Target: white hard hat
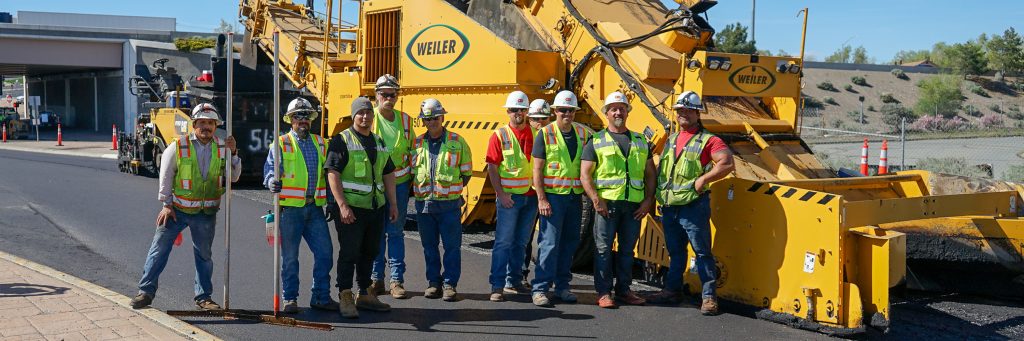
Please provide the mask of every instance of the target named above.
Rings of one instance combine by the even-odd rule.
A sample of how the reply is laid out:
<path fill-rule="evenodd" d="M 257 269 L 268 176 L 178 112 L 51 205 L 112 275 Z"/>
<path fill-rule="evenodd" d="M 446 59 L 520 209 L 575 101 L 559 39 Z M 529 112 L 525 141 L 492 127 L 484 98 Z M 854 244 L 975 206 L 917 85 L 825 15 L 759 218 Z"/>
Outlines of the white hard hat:
<path fill-rule="evenodd" d="M 375 90 L 378 91 L 382 89 L 392 89 L 396 90 L 396 91 L 400 89 L 397 79 L 393 76 L 389 74 L 381 75 L 377 80 L 375 84 Z"/>
<path fill-rule="evenodd" d="M 193 108 L 191 117 L 194 121 L 200 119 L 209 119 L 216 120 L 218 125 L 222 122 L 219 115 L 218 111 L 214 105 L 210 103 L 202 103 L 197 105 Z"/>
<path fill-rule="evenodd" d="M 570 108 L 579 109 L 576 95 L 571 92 L 572 91 L 564 90 L 558 93 L 555 98 L 553 103 L 551 105 L 552 108 L 559 108 L 566 107 Z"/>
<path fill-rule="evenodd" d="M 674 105 L 673 104 L 673 109 L 683 108 L 697 110 L 705 110 L 699 95 L 692 91 L 686 91 L 679 95 Z"/>
<path fill-rule="evenodd" d="M 517 109 L 528 109 L 529 100 L 527 96 L 524 92 L 520 91 L 512 91 L 508 96 L 504 108 Z"/>
<path fill-rule="evenodd" d="M 623 93 L 617 91 L 609 94 L 606 98 L 604 104 L 602 108 L 602 113 L 606 113 L 610 104 L 617 103 L 621 103 L 626 105 L 626 110 L 628 113 L 632 109 L 626 97 Z"/>
<path fill-rule="evenodd" d="M 550 105 L 543 99 L 534 99 L 530 104 L 528 113 L 528 117 L 538 117 L 545 118 L 550 117 L 551 111 Z"/>
<path fill-rule="evenodd" d="M 428 98 L 421 103 L 421 108 L 419 118 L 430 118 L 443 115 L 447 113 L 447 112 L 443 107 L 439 100 L 432 98 Z"/>
<path fill-rule="evenodd" d="M 303 98 L 299 97 L 292 100 L 288 105 L 286 113 L 283 119 L 285 122 L 291 124 L 291 116 L 297 114 L 308 115 L 310 120 L 314 120 L 318 117 L 318 113 L 311 103 L 307 100 Z"/>

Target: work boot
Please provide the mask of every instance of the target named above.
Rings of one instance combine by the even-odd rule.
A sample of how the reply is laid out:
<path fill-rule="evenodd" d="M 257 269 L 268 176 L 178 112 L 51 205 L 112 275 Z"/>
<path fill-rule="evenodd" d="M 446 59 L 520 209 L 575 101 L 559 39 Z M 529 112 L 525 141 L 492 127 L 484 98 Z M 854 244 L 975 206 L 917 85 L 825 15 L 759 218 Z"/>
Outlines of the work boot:
<path fill-rule="evenodd" d="M 407 298 L 407 293 L 403 286 L 403 283 L 399 281 L 390 281 L 390 293 L 393 298 L 399 299 L 403 299 Z"/>
<path fill-rule="evenodd" d="M 131 307 L 134 309 L 140 309 L 149 306 L 152 302 L 155 296 L 148 294 L 144 293 L 140 293 L 131 300 Z"/>
<path fill-rule="evenodd" d="M 441 297 L 441 293 L 440 284 L 436 283 L 430 283 L 427 288 L 424 292 L 424 296 L 425 298 L 434 299 L 439 298 Z"/>
<path fill-rule="evenodd" d="M 596 303 L 602 308 L 611 309 L 619 308 L 618 307 L 611 295 L 606 293 L 601 295 Z"/>
<path fill-rule="evenodd" d="M 339 293 L 339 311 L 342 317 L 351 319 L 358 318 L 359 316 L 355 303 L 355 299 L 353 294 L 350 289 L 345 289 Z"/>
<path fill-rule="evenodd" d="M 285 300 L 284 306 L 283 307 L 282 312 L 286 314 L 295 314 L 299 312 L 299 308 L 296 300 Z"/>
<path fill-rule="evenodd" d="M 456 301 L 457 297 L 457 292 L 455 287 L 451 285 L 447 284 L 446 283 L 443 287 L 443 293 L 442 300 L 450 302 Z"/>
<path fill-rule="evenodd" d="M 197 300 L 195 303 L 197 307 L 201 310 L 209 311 L 214 310 L 222 310 L 221 306 L 220 306 L 211 299 L 206 297 L 205 299 Z"/>
<path fill-rule="evenodd" d="M 716 297 L 706 297 L 703 298 L 700 310 L 702 314 L 706 316 L 710 316 L 719 314 L 719 306 Z"/>
<path fill-rule="evenodd" d="M 518 285 L 514 287 L 505 287 L 502 291 L 506 294 L 528 294 L 532 292 L 532 288 L 528 285 L 524 285 L 523 283 L 518 283 Z"/>
<path fill-rule="evenodd" d="M 621 295 L 617 294 L 615 299 L 625 304 L 630 305 L 644 305 L 647 301 L 637 295 L 631 290 L 630 290 Z"/>
<path fill-rule="evenodd" d="M 564 290 L 558 290 L 554 292 L 554 296 L 563 302 L 570 303 L 574 303 L 578 301 L 578 299 L 576 295 L 572 293 L 568 288 Z"/>
<path fill-rule="evenodd" d="M 491 293 L 489 299 L 490 301 L 495 302 L 501 302 L 505 301 L 505 299 L 503 293 L 503 289 L 493 289 Z"/>
<path fill-rule="evenodd" d="M 385 294 L 385 289 L 384 282 L 379 280 L 373 280 L 370 286 L 367 290 L 371 293 L 375 295 Z"/>
<path fill-rule="evenodd" d="M 384 312 L 390 311 L 391 307 L 387 304 L 380 301 L 379 300 L 376 295 L 367 293 L 369 294 L 360 295 L 356 301 L 356 308 L 360 309 L 373 311 Z"/>
<path fill-rule="evenodd" d="M 681 294 L 679 293 L 667 290 L 663 290 L 658 293 L 646 297 L 647 302 L 654 304 L 673 305 L 677 305 L 682 303 L 683 298 Z"/>
<path fill-rule="evenodd" d="M 322 310 L 335 311 L 339 309 L 339 303 L 332 299 L 328 298 L 326 302 L 322 302 L 312 303 L 310 305 L 311 308 L 318 309 Z"/>
<path fill-rule="evenodd" d="M 546 295 L 545 293 L 533 293 L 532 297 L 532 301 L 534 305 L 542 307 L 550 307 L 552 306 L 549 299 Z"/>

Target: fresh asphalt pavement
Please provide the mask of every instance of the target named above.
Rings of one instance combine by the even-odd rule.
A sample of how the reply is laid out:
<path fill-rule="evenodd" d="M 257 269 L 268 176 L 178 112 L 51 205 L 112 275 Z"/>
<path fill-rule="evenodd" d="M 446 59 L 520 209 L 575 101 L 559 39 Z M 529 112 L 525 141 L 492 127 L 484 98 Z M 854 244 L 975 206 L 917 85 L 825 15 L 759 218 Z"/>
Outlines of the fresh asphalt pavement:
<path fill-rule="evenodd" d="M 527 295 L 510 296 L 507 303 L 488 302 L 489 256 L 484 243 L 464 242 L 462 278 L 458 287 L 461 299 L 457 302 L 424 299 L 422 248 L 411 231 L 406 240 L 408 270 L 405 283 L 413 298 L 399 301 L 386 296 L 381 299 L 394 307 L 390 313 L 361 312 L 361 319 L 347 321 L 334 312 L 306 310 L 294 317 L 333 324 L 336 330 L 328 332 L 208 318 L 191 318 L 186 321 L 226 339 L 267 340 L 300 339 L 454 339 L 477 340 L 536 338 L 647 340 L 652 339 L 822 339 L 826 336 L 756 319 L 748 309 L 726 304 L 726 313 L 715 317 L 701 316 L 693 303 L 673 307 L 651 306 L 630 306 L 611 311 L 597 308 L 591 282 L 579 276 L 572 282 L 581 302 L 577 304 L 557 304 L 555 308 L 542 308 L 532 305 Z M 0 249 L 73 275 L 132 297 L 154 229 L 154 220 L 159 207 L 156 201 L 157 185 L 155 179 L 119 173 L 113 160 L 7 151 L 0 151 Z M 262 216 L 269 208 L 264 191 L 242 189 L 235 194 L 232 207 L 231 266 L 231 308 L 271 310 L 273 291 L 272 249 L 265 242 Z M 978 302 L 928 297 L 907 304 L 908 308 L 894 307 L 894 314 L 908 313 L 894 321 L 913 328 L 895 327 L 888 337 L 979 338 L 1021 337 L 1023 308 L 1001 304 L 980 304 L 986 307 L 1008 307 L 994 314 L 988 309 L 989 328 L 979 328 L 978 323 L 955 315 L 976 313 Z M 162 310 L 193 309 L 193 262 L 187 232 L 184 243 L 173 250 L 153 306 Z M 215 250 L 214 300 L 222 301 L 224 261 L 223 214 L 219 216 Z M 300 306 L 308 305 L 311 263 L 311 255 L 304 246 L 301 255 Z M 917 318 L 932 321 L 946 319 L 954 322 L 917 324 Z"/>

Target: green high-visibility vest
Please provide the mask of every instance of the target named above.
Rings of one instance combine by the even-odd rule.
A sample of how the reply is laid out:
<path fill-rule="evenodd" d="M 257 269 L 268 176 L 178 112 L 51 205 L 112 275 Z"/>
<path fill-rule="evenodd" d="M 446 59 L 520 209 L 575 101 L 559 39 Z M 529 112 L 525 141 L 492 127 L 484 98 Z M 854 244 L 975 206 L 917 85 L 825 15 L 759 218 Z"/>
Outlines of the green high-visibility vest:
<path fill-rule="evenodd" d="M 368 154 L 355 134 L 359 134 L 350 128 L 343 131 L 340 135 L 347 147 L 348 153 L 348 161 L 341 174 L 341 180 L 344 190 L 343 194 L 348 205 L 366 209 L 375 209 L 381 207 L 385 204 L 383 177 L 383 170 L 387 162 L 388 149 L 380 137 L 371 133 L 376 145 L 377 156 L 372 164 L 369 159 Z"/>
<path fill-rule="evenodd" d="M 463 192 L 463 185 L 462 176 L 472 176 L 472 168 L 471 151 L 464 138 L 452 132 L 445 132 L 446 139 L 437 156 L 433 174 L 431 172 L 431 162 L 428 142 L 425 141 L 426 133 L 417 137 L 414 143 L 412 163 L 413 177 L 412 187 L 416 200 L 435 200 L 439 201 L 459 199 Z"/>
<path fill-rule="evenodd" d="M 677 157 L 675 150 L 676 143 L 679 133 L 673 133 L 669 138 L 660 158 L 658 174 L 658 188 L 657 199 L 662 206 L 685 205 L 697 199 L 699 195 L 693 184 L 696 179 L 709 171 L 712 166 L 711 162 L 706 166 L 701 166 L 700 155 L 713 135 L 706 130 L 702 131 L 690 138 L 683 150 Z"/>
<path fill-rule="evenodd" d="M 281 176 L 282 188 L 279 196 L 281 205 L 291 207 L 302 207 L 306 205 L 306 190 L 308 186 L 308 174 L 305 159 L 292 132 L 278 137 L 278 145 L 281 146 L 282 172 Z M 326 204 L 327 192 L 323 168 L 326 157 L 326 150 L 324 146 L 324 140 L 320 135 L 310 134 L 317 151 L 318 163 L 315 168 L 318 173 L 314 196 L 316 206 L 322 206 Z"/>
<path fill-rule="evenodd" d="M 592 132 L 589 128 L 581 124 L 574 122 L 572 124 L 576 134 L 577 148 L 574 159 L 570 158 L 562 133 L 557 124 L 553 123 L 545 127 L 541 131 L 545 145 L 545 161 L 543 182 L 545 193 L 560 194 L 581 194 L 583 190 L 580 178 L 580 170 L 582 149 Z"/>
<path fill-rule="evenodd" d="M 509 125 L 507 125 L 494 130 L 501 147 L 503 159 L 498 168 L 501 186 L 506 193 L 513 194 L 524 194 L 531 188 L 530 183 L 532 176 L 532 166 Z M 532 127 L 529 127 L 532 137 L 536 134 Z"/>
<path fill-rule="evenodd" d="M 594 181 L 598 196 L 606 200 L 628 201 L 638 203 L 644 199 L 644 172 L 649 153 L 649 148 L 646 139 L 638 133 L 630 132 L 630 148 L 628 156 L 624 156 L 622 152 L 607 130 L 603 130 L 595 134 L 592 142 L 597 159 L 594 174 Z"/>
<path fill-rule="evenodd" d="M 411 179 L 411 169 L 410 165 L 411 159 L 411 145 L 415 136 L 411 123 L 411 118 L 405 113 L 395 109 L 392 109 L 395 115 L 395 121 L 387 121 L 380 113 L 379 107 L 374 109 L 375 120 L 374 120 L 373 133 L 383 140 L 389 151 L 390 156 L 395 167 L 396 184 L 401 184 Z"/>
<path fill-rule="evenodd" d="M 221 196 L 225 193 L 223 172 L 226 148 L 220 148 L 221 142 L 216 136 L 211 143 L 211 154 L 206 179 L 203 178 L 198 162 L 195 149 L 188 136 L 174 140 L 173 144 L 177 145 L 178 152 L 176 160 L 176 170 L 172 201 L 174 206 L 183 213 L 192 214 L 202 213 L 211 215 L 216 213 L 219 209 Z"/>

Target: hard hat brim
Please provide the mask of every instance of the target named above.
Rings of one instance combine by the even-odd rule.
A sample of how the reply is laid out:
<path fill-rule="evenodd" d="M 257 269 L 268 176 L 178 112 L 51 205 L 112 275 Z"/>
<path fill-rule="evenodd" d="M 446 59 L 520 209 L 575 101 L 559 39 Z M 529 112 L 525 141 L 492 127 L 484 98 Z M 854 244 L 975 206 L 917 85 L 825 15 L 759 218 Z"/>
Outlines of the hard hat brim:
<path fill-rule="evenodd" d="M 425 113 L 420 113 L 418 117 L 419 119 L 436 117 L 438 116 L 442 116 L 448 113 L 446 112 L 448 111 L 442 111 L 444 112 L 436 113 L 432 113 L 429 115 L 423 114 Z"/>
<path fill-rule="evenodd" d="M 695 110 L 702 111 L 705 109 L 704 106 L 680 105 L 679 106 L 678 104 L 673 106 L 673 109 L 680 109 L 682 108 Z"/>
<path fill-rule="evenodd" d="M 506 105 L 502 107 L 504 108 L 509 109 L 515 108 L 513 109 L 529 109 L 529 107 L 524 105 Z"/>
<path fill-rule="evenodd" d="M 528 113 L 527 116 L 532 118 L 536 117 L 537 118 L 549 118 L 550 116 L 551 115 L 546 113 L 540 112 L 534 112 L 532 113 Z"/>
<path fill-rule="evenodd" d="M 609 104 L 607 104 L 603 106 L 601 111 L 602 113 L 606 113 L 608 109 Z M 626 106 L 626 110 L 627 112 L 631 112 L 632 108 L 630 104 L 627 103 L 621 103 L 627 105 Z M 616 103 L 620 103 L 622 102 L 614 102 Z M 610 103 L 613 104 L 615 103 Z"/>

